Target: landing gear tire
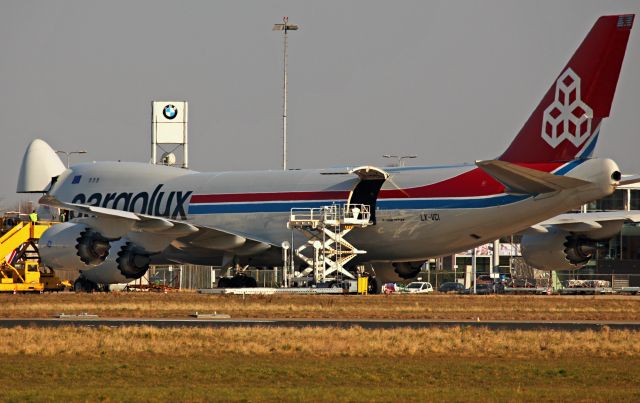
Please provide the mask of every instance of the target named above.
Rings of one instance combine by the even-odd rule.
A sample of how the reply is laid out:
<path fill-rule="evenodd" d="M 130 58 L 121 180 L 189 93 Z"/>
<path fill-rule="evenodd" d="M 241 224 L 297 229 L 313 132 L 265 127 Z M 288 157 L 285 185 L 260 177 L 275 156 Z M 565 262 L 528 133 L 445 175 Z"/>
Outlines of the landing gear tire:
<path fill-rule="evenodd" d="M 79 277 L 74 283 L 74 284 L 73 288 L 76 293 L 87 293 L 95 291 L 97 289 L 97 285 L 94 283 L 82 277 Z"/>
<path fill-rule="evenodd" d="M 255 278 L 247 276 L 246 278 L 245 276 L 244 287 L 250 288 L 257 287 L 257 282 Z"/>
<path fill-rule="evenodd" d="M 243 275 L 237 275 L 230 279 L 230 287 L 237 288 L 250 288 L 257 287 L 257 282 L 255 278 Z"/>
<path fill-rule="evenodd" d="M 218 288 L 252 288 L 257 287 L 257 282 L 255 278 L 240 274 L 233 277 L 225 277 L 221 278 L 218 282 Z"/>

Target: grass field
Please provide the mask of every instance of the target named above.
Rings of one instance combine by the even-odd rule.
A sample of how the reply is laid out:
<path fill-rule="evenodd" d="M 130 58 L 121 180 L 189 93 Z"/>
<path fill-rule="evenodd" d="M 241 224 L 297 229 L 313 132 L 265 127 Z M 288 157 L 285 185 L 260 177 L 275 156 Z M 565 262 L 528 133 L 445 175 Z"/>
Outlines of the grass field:
<path fill-rule="evenodd" d="M 307 328 L 157 328 L 136 326 L 115 328 L 101 327 L 19 328 L 0 329 L 0 370 L 4 378 L 0 401 L 430 401 L 640 401 L 640 332 L 607 329 L 596 331 L 515 331 L 465 327 L 417 329 Z M 61 293 L 37 295 L 0 295 L 0 317 L 50 317 L 57 313 L 92 313 L 104 317 L 184 317 L 196 311 L 226 313 L 236 318 L 304 318 L 540 320 L 640 320 L 640 297 L 609 296 L 471 296 L 449 295 L 333 296 L 285 295 L 259 296 L 205 295 L 190 293 L 137 293 L 83 294 Z"/>
<path fill-rule="evenodd" d="M 0 317 L 49 317 L 58 313 L 79 313 L 86 312 L 106 317 L 146 317 L 157 318 L 184 317 L 195 312 L 211 313 L 216 312 L 229 314 L 235 318 L 347 318 L 394 319 L 455 319 L 508 320 L 640 320 L 640 296 L 511 296 L 413 295 L 338 296 L 308 295 L 280 295 L 264 296 L 210 295 L 191 293 L 97 293 L 93 294 L 51 293 L 52 294 L 0 295 Z"/>
<path fill-rule="evenodd" d="M 638 332 L 611 330 L 575 332 L 561 331 L 492 331 L 472 328 L 371 330 L 360 329 L 294 328 L 159 329 L 146 327 L 104 328 L 83 328 L 62 327 L 0 329 L 0 369 L 3 375 L 3 388 L 0 401 L 205 401 L 218 400 L 251 401 L 410 401 L 446 400 L 467 401 L 603 401 L 638 401 L 640 397 L 640 350 Z"/>

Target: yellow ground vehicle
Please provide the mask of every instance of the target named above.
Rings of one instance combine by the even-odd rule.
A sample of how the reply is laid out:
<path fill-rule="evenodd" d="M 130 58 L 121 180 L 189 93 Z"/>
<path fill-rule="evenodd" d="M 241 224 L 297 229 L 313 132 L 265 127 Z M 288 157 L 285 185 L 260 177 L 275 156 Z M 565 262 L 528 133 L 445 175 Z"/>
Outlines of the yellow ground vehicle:
<path fill-rule="evenodd" d="M 0 292 L 31 292 L 58 291 L 71 286 L 70 282 L 61 282 L 52 271 L 40 267 L 40 261 L 36 242 L 45 230 L 56 222 L 33 222 L 20 220 L 20 217 L 8 217 L 4 216 L 0 226 L 4 232 L 0 238 Z"/>

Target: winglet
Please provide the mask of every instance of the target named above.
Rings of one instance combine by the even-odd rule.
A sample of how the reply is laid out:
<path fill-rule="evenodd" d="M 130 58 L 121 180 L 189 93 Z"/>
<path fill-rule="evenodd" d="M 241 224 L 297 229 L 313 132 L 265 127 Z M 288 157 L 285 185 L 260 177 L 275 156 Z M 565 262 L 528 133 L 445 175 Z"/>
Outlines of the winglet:
<path fill-rule="evenodd" d="M 487 160 L 483 161 L 476 161 L 476 165 L 492 177 L 497 181 L 504 185 L 508 193 L 521 194 L 541 194 L 566 189 L 578 187 L 590 183 L 583 180 L 565 176 L 560 176 L 513 164 L 505 161 L 497 160 Z"/>

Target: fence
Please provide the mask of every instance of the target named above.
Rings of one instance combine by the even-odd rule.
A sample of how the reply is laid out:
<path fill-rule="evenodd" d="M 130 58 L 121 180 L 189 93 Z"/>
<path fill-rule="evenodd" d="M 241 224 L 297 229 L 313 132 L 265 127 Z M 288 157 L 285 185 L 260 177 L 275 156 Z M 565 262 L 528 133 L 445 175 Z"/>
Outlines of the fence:
<path fill-rule="evenodd" d="M 598 280 L 607 281 L 614 290 L 618 290 L 625 287 L 640 287 L 640 270 L 635 272 L 628 273 L 610 272 L 603 270 L 599 272 L 587 268 L 571 271 L 556 271 L 557 277 L 561 284 L 565 286 L 569 280 L 577 280 L 594 281 Z M 509 276 L 513 279 L 516 286 L 539 287 L 549 287 L 552 279 L 548 271 L 533 270 L 528 271 L 521 268 L 512 268 L 511 274 L 507 267 L 501 267 L 500 272 Z M 454 271 L 447 271 L 433 270 L 420 272 L 417 277 L 420 281 L 428 281 L 436 289 L 446 282 L 459 282 L 465 285 L 465 269 Z M 486 275 L 489 273 L 478 271 L 477 276 Z M 467 285 L 471 285 L 472 277 L 467 278 Z"/>
<path fill-rule="evenodd" d="M 152 266 L 145 276 L 150 284 L 163 285 L 175 288 L 184 289 L 202 289 L 215 288 L 220 277 L 227 274 L 227 270 L 211 266 L 187 265 L 182 265 L 178 266 Z M 259 270 L 261 269 L 254 269 L 245 271 L 247 275 L 255 278 L 259 287 L 278 287 L 281 280 L 281 271 L 278 273 L 271 269 Z"/>
<path fill-rule="evenodd" d="M 183 289 L 200 289 L 215 288 L 220 277 L 227 274 L 227 270 L 211 266 L 183 265 L 181 266 L 154 266 L 150 268 L 143 281 L 147 280 L 151 284 L 165 285 L 171 287 Z M 604 272 L 598 273 L 586 268 L 581 270 L 557 272 L 558 280 L 564 285 L 570 280 L 601 280 L 608 281 L 614 290 L 626 287 L 640 287 L 640 271 L 633 273 L 612 273 Z M 455 271 L 449 271 L 433 270 L 420 272 L 415 280 L 431 282 L 435 290 L 446 282 L 460 282 L 464 284 L 466 274 L 464 269 Z M 512 276 L 518 286 L 549 287 L 550 276 L 549 272 L 535 270 L 529 271 L 512 268 Z M 282 271 L 270 269 L 252 269 L 245 272 L 248 276 L 255 277 L 258 287 L 280 287 L 282 282 Z M 501 273 L 509 274 L 509 267 L 501 267 Z M 478 271 L 477 276 L 489 274 Z M 468 277 L 468 283 L 471 284 L 472 278 Z"/>

